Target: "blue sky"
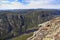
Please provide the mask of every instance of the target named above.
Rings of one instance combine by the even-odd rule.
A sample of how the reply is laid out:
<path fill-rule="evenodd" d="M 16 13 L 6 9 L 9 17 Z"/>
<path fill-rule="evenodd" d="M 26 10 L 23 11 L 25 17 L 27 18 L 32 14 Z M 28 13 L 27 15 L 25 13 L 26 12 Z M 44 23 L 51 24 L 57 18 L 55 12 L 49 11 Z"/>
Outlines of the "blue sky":
<path fill-rule="evenodd" d="M 60 9 L 60 0 L 0 0 L 0 10 L 3 9 L 35 9 L 40 8 L 53 9 Z"/>
<path fill-rule="evenodd" d="M 18 0 L 18 2 L 19 2 L 25 5 L 25 4 L 29 4 L 30 3 L 25 0 Z"/>

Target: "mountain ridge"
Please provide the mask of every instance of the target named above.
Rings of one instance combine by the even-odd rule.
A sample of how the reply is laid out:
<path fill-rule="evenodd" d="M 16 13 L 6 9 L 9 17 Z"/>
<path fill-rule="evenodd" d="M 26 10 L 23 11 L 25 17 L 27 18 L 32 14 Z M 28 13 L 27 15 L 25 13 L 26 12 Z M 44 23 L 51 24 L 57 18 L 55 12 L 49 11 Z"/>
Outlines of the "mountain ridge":
<path fill-rule="evenodd" d="M 0 32 L 0 39 L 3 40 L 8 39 L 6 38 L 10 38 L 13 37 L 11 38 L 16 37 L 27 32 L 28 34 L 28 32 L 32 32 L 33 31 L 37 28 L 39 28 L 38 25 L 39 24 L 40 24 L 47 21 L 52 19 L 58 16 L 59 16 L 60 12 L 60 10 L 42 10 L 38 9 L 40 10 L 20 10 L 15 12 L 11 11 L 13 12 L 9 11 L 0 11 L 0 29 L 1 27 Z M 30 31 L 31 29 L 32 31 Z M 56 15 L 57 14 L 59 15 Z M 4 30 L 3 31 L 3 29 L 4 29 Z M 35 28 L 35 29 L 34 29 L 34 28 Z M 33 30 L 32 30 L 32 29 L 33 29 Z"/>

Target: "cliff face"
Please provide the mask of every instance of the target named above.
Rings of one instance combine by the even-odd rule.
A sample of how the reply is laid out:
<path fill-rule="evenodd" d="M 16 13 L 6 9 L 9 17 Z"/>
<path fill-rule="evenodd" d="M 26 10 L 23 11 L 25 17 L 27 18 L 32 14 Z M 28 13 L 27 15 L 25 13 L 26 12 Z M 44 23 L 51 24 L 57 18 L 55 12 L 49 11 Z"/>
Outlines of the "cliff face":
<path fill-rule="evenodd" d="M 51 20 L 38 25 L 39 26 L 40 26 L 39 30 L 35 32 L 34 32 L 33 36 L 27 39 L 28 40 L 60 40 L 60 17 L 58 17 L 56 18 Z"/>
<path fill-rule="evenodd" d="M 37 27 L 37 25 L 41 23 L 45 22 L 53 18 L 54 18 L 52 14 L 52 13 L 56 11 L 50 10 L 26 10 L 22 11 L 24 10 L 18 12 L 16 11 L 17 12 L 13 11 L 0 11 L 0 39 L 3 40 L 6 38 L 14 37 L 18 35 L 22 34 L 30 29 L 38 28 Z M 60 12 L 60 11 L 59 10 L 59 12 Z"/>
<path fill-rule="evenodd" d="M 26 27 L 24 21 L 24 16 L 19 14 L 14 15 L 16 14 L 1 14 L 0 17 L 0 39 L 2 40 L 3 38 L 3 40 L 8 37 L 12 37 L 10 36 L 14 37 L 12 36 L 18 36 L 16 35 L 22 34 L 23 30 L 22 32 L 23 29 L 21 29 Z M 23 28 L 23 26 L 24 26 L 24 27 Z"/>
<path fill-rule="evenodd" d="M 14 14 L 14 13 L 4 13 L 4 14 L 0 14 L 0 39 L 10 38 L 10 37 L 13 37 L 21 34 L 27 30 L 28 31 L 27 29 L 29 29 L 29 28 L 33 28 L 34 25 L 36 27 L 39 21 L 39 23 L 41 23 L 50 19 L 52 19 L 52 17 L 50 13 L 49 18 L 45 19 L 46 17 L 48 17 L 48 16 L 45 16 L 45 14 L 41 14 L 41 15 L 39 15 L 39 18 L 38 15 L 35 15 L 38 13 L 35 14 L 34 12 L 34 16 L 28 15 L 28 14 L 22 15 L 22 14 Z M 41 20 L 40 22 L 39 20 Z M 32 14 L 33 15 L 33 14 Z M 42 16 L 42 17 L 41 16 Z M 45 19 L 45 20 L 44 19 Z M 44 20 L 44 21 L 43 21 Z"/>

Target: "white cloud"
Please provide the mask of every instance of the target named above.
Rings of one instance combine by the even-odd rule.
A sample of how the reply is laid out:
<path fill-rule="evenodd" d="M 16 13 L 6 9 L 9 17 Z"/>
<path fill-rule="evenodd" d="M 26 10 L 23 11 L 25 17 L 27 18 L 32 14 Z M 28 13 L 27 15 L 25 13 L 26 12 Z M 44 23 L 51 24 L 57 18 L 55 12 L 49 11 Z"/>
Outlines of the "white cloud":
<path fill-rule="evenodd" d="M 55 5 L 51 3 L 55 1 L 53 0 L 39 0 L 35 2 L 33 0 L 28 6 L 28 7 L 33 8 L 42 8 L 53 9 L 60 9 L 60 4 L 58 5 L 59 4 Z"/>
<path fill-rule="evenodd" d="M 10 3 L 10 1 L 1 1 L 1 3 Z"/>
<path fill-rule="evenodd" d="M 55 0 L 26 0 L 24 1 L 31 3 L 27 5 L 25 5 L 21 3 L 17 1 L 19 0 L 15 0 L 15 1 L 10 3 L 9 5 L 8 2 L 9 1 L 4 1 L 2 2 L 7 2 L 7 4 L 0 4 L 0 9 L 24 9 L 37 8 L 45 8 L 49 9 L 47 8 L 52 9 L 60 9 L 60 5 L 58 4 L 59 5 L 54 5 L 50 3 Z"/>
<path fill-rule="evenodd" d="M 49 9 L 47 8 L 52 9 L 60 9 L 60 5 L 54 5 L 50 3 L 55 0 L 37 0 L 39 1 L 33 0 L 35 1 L 30 0 L 30 4 L 26 6 L 28 7 L 25 8 L 45 8 Z"/>
<path fill-rule="evenodd" d="M 20 4 L 22 3 L 14 2 L 10 3 L 12 4 L 1 4 L 0 9 L 15 9 L 24 8 L 24 5 Z"/>

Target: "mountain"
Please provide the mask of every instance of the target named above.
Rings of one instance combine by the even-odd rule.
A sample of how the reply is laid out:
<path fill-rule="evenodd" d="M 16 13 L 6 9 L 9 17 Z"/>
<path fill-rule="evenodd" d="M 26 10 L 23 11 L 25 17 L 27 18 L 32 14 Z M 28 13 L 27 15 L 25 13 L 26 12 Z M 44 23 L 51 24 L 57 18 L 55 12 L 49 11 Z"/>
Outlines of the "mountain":
<path fill-rule="evenodd" d="M 40 24 L 47 21 L 52 19 L 56 17 L 57 17 L 57 14 L 59 17 L 60 13 L 60 10 L 51 10 L 53 9 L 47 10 L 48 9 L 44 10 L 46 9 L 42 10 L 44 9 L 34 9 L 26 10 L 22 10 L 18 9 L 20 10 L 3 10 L 5 11 L 1 10 L 0 13 L 0 39 L 2 40 L 6 40 L 11 38 L 16 37 L 25 33 L 29 33 L 35 31 L 37 31 L 35 30 L 39 28 L 38 25 L 39 24 Z"/>
<path fill-rule="evenodd" d="M 39 30 L 35 31 L 32 37 L 31 37 L 26 40 L 60 40 L 60 17 L 57 17 L 51 20 L 38 25 L 40 27 Z"/>

